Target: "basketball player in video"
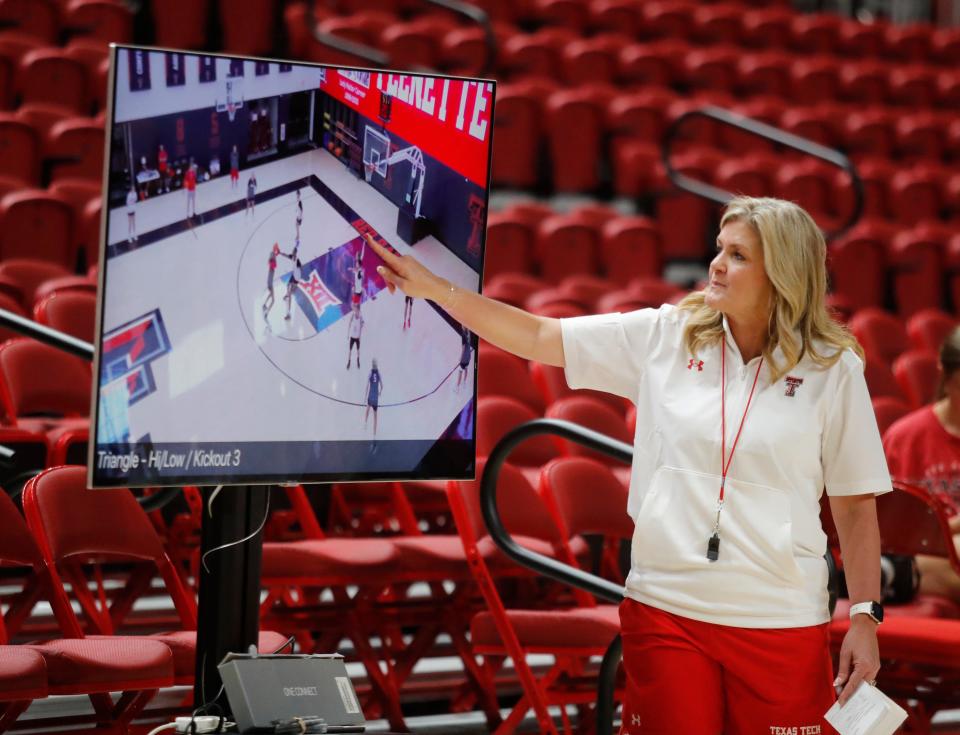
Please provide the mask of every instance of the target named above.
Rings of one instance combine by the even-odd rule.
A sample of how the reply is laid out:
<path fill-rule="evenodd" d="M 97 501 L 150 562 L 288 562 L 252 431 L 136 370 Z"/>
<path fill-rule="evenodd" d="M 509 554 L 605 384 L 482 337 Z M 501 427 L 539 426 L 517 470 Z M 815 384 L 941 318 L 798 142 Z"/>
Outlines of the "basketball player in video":
<path fill-rule="evenodd" d="M 254 215 L 255 198 L 257 185 L 256 175 L 252 171 L 247 183 L 247 189 L 245 217 L 247 213 Z"/>
<path fill-rule="evenodd" d="M 287 320 L 291 320 L 291 312 L 293 295 L 299 284 L 302 279 L 302 264 L 299 257 L 294 257 L 294 265 L 290 275 L 290 278 L 287 284 L 287 289 L 284 299 L 287 306 L 287 312 L 284 318 Z"/>
<path fill-rule="evenodd" d="M 184 176 L 184 185 L 187 195 L 187 220 L 196 216 L 196 197 L 197 175 L 197 168 L 192 159 Z"/>
<path fill-rule="evenodd" d="M 239 172 L 239 153 L 236 145 L 233 145 L 230 154 L 230 176 L 231 190 L 238 188 Z"/>
<path fill-rule="evenodd" d="M 364 322 L 359 304 L 355 304 L 352 308 L 348 328 L 349 343 L 348 344 L 348 358 L 346 366 L 350 370 L 350 359 L 354 345 L 356 345 L 357 352 L 356 359 L 356 365 L 359 370 L 360 366 L 360 340 Z"/>
<path fill-rule="evenodd" d="M 456 390 L 459 391 L 462 384 L 466 382 L 467 374 L 471 359 L 472 348 L 470 331 L 464 326 L 461 326 L 461 332 L 462 346 L 459 367 L 460 368 L 457 379 Z"/>
<path fill-rule="evenodd" d="M 297 207 L 296 222 L 296 236 L 298 243 L 300 236 L 300 230 L 303 219 L 303 206 L 299 188 L 296 191 L 296 203 Z"/>
<path fill-rule="evenodd" d="M 370 373 L 368 379 L 366 401 L 367 399 L 367 407 L 364 420 L 364 427 L 366 427 L 371 407 L 373 410 L 374 415 L 373 424 L 373 434 L 376 435 L 379 398 L 383 390 L 382 379 L 379 372 L 376 359 L 373 359 Z"/>
<path fill-rule="evenodd" d="M 353 306 L 358 306 L 361 302 L 363 292 L 364 276 L 364 269 L 362 263 L 363 257 L 365 250 L 365 243 L 363 243 L 360 250 L 357 254 L 354 267 L 351 269 L 354 274 L 354 283 L 352 293 L 351 302 Z M 370 238 L 369 234 L 364 237 Z"/>
<path fill-rule="evenodd" d="M 128 243 L 134 243 L 137 239 L 135 220 L 135 211 L 138 198 L 136 190 L 132 185 L 126 197 L 126 203 L 128 218 Z"/>
<path fill-rule="evenodd" d="M 157 161 L 157 169 L 160 176 L 160 185 L 164 192 L 169 192 L 169 178 L 170 174 L 168 166 L 168 154 L 165 149 L 163 144 L 161 143 L 158 148 Z"/>
<path fill-rule="evenodd" d="M 412 319 L 413 297 L 405 294 L 404 304 L 403 327 L 404 330 L 412 326 Z"/>
<path fill-rule="evenodd" d="M 282 255 L 278 243 L 274 242 L 268 260 L 267 290 L 267 294 L 263 304 L 263 313 L 264 319 L 266 319 L 275 301 L 274 285 L 274 281 L 277 264 L 277 256 Z"/>

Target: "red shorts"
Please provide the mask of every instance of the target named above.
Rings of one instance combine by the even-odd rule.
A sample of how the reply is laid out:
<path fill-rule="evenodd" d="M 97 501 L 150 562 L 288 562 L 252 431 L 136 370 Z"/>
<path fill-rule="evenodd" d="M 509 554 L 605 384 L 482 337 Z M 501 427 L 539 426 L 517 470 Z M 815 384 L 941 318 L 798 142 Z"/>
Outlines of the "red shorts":
<path fill-rule="evenodd" d="M 352 304 L 359 304 L 361 301 L 361 294 L 353 291 L 352 295 L 352 299 L 351 297 Z"/>
<path fill-rule="evenodd" d="M 624 665 L 627 677 L 620 735 L 836 735 L 823 716 L 835 700 L 827 625 L 776 629 L 743 628 L 702 622 L 672 614 L 628 599 L 620 607 Z"/>
<path fill-rule="evenodd" d="M 239 173 L 238 169 L 234 168 L 231 168 L 230 173 L 230 178 L 235 181 L 238 180 Z"/>

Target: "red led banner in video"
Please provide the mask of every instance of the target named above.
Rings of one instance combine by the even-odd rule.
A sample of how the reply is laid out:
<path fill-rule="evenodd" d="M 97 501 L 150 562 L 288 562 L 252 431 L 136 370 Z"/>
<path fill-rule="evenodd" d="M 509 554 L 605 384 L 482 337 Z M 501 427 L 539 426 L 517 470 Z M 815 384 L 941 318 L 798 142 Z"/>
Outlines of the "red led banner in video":
<path fill-rule="evenodd" d="M 405 140 L 486 189 L 488 170 L 488 139 L 492 132 L 492 87 L 491 83 L 446 79 L 437 79 L 390 73 L 327 69 L 321 90 L 373 121 L 382 122 L 387 132 Z M 392 99 L 388 109 L 381 105 L 382 93 L 390 94 Z M 389 114 L 389 120 L 384 123 L 380 113 Z"/>

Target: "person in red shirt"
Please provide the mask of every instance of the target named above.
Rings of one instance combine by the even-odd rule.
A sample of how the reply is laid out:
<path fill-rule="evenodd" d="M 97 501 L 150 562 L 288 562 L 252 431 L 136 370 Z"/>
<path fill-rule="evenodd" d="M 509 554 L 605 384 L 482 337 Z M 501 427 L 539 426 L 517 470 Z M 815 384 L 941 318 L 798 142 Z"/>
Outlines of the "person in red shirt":
<path fill-rule="evenodd" d="M 197 182 L 196 165 L 191 162 L 184 176 L 184 186 L 187 192 L 187 219 L 196 216 L 196 188 Z"/>
<path fill-rule="evenodd" d="M 157 159 L 157 169 L 160 175 L 160 181 L 164 191 L 169 191 L 169 183 L 168 178 L 169 174 L 168 165 L 168 155 L 163 145 L 164 144 L 159 144 Z"/>
<path fill-rule="evenodd" d="M 960 554 L 960 326 L 946 338 L 941 347 L 939 356 L 941 375 L 937 401 L 907 414 L 890 426 L 883 436 L 883 443 L 891 476 L 896 480 L 925 487 L 953 512 L 950 522 L 955 544 Z M 960 578 L 945 558 L 920 555 L 916 559 L 920 574 L 919 592 L 949 597 L 960 604 Z"/>

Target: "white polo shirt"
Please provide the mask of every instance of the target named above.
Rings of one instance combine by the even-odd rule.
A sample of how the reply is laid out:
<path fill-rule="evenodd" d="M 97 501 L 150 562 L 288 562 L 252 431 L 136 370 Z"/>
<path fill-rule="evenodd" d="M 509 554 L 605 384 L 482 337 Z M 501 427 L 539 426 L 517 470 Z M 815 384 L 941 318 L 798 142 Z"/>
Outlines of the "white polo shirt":
<path fill-rule="evenodd" d="M 637 403 L 637 421 L 628 510 L 636 525 L 632 545 L 632 568 L 626 582 L 626 594 L 635 600 L 682 616 L 718 624 L 755 628 L 804 627 L 829 621 L 825 537 L 819 519 L 819 500 L 825 487 L 829 495 L 877 494 L 892 489 L 860 359 L 848 349 L 831 368 L 823 369 L 807 357 L 773 385 L 767 365 L 763 366 L 727 478 L 724 507 L 721 517 L 719 561 L 709 562 L 705 552 L 714 527 L 721 474 L 721 346 L 718 342 L 692 357 L 684 346 L 683 329 L 689 313 L 666 304 L 659 308 L 561 320 L 567 380 L 571 388 L 590 388 L 620 395 Z M 760 359 L 744 364 L 733 338 L 726 330 L 726 447 L 729 456 Z"/>

